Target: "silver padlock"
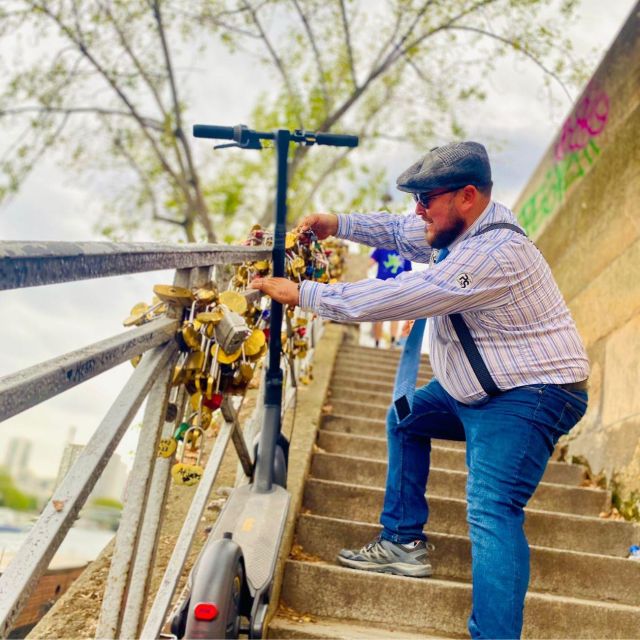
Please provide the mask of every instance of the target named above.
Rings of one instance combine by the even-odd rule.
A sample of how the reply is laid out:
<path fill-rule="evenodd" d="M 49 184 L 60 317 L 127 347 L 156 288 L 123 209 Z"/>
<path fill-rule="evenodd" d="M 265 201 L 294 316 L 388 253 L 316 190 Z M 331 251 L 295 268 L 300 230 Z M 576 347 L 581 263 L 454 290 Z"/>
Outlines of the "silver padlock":
<path fill-rule="evenodd" d="M 222 318 L 215 327 L 215 340 L 223 351 L 228 354 L 235 353 L 252 333 L 242 316 L 230 310 L 226 310 Z"/>

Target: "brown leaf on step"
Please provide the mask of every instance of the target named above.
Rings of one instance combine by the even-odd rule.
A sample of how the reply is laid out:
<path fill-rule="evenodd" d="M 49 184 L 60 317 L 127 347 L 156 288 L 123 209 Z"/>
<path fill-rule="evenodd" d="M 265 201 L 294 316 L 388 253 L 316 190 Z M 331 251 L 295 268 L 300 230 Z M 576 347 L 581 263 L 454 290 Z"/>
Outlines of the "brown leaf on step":
<path fill-rule="evenodd" d="M 332 410 L 333 409 L 331 404 L 324 404 L 322 408 L 322 412 L 326 414 L 331 412 Z"/>
<path fill-rule="evenodd" d="M 326 453 L 326 450 L 325 450 L 314 443 L 313 446 L 313 452 L 316 453 Z"/>
<path fill-rule="evenodd" d="M 293 544 L 289 557 L 295 560 L 301 561 L 312 562 L 322 562 L 321 558 L 312 554 L 305 552 L 303 547 L 299 544 Z"/>
<path fill-rule="evenodd" d="M 311 509 L 305 508 L 300 512 L 304 515 L 311 515 L 312 513 Z"/>
<path fill-rule="evenodd" d="M 618 521 L 620 520 L 624 520 L 624 517 L 620 513 L 615 507 L 611 507 L 610 511 L 606 512 L 601 512 L 598 517 L 605 519 Z"/>
<path fill-rule="evenodd" d="M 276 615 L 287 619 L 296 622 L 310 622 L 315 623 L 316 621 L 311 615 L 304 613 L 299 612 L 281 602 L 278 608 Z"/>

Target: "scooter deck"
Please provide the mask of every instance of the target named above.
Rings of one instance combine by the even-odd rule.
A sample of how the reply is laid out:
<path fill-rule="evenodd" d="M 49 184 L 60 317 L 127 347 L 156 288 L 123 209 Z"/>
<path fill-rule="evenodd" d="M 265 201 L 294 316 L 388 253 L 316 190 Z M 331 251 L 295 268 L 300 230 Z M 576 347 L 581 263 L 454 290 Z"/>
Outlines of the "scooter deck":
<path fill-rule="evenodd" d="M 210 535 L 211 540 L 222 538 L 225 532 L 232 532 L 234 541 L 241 547 L 244 557 L 247 580 L 252 590 L 258 590 L 264 587 L 272 578 L 284 529 L 291 495 L 283 488 L 274 484 L 270 493 L 256 493 L 249 484 L 233 490 Z"/>

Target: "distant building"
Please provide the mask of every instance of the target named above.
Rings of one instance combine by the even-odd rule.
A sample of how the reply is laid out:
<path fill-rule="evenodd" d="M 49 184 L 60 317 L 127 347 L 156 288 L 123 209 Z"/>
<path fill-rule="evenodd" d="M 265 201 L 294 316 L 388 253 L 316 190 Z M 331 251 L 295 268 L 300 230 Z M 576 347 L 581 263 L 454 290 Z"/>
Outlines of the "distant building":
<path fill-rule="evenodd" d="M 28 439 L 17 437 L 13 437 L 9 441 L 5 456 L 4 466 L 10 475 L 14 478 L 18 478 L 26 472 L 30 460 L 32 449 L 32 442 Z"/>
<path fill-rule="evenodd" d="M 87 500 L 86 504 L 90 504 L 93 499 L 100 498 L 108 498 L 122 502 L 124 490 L 126 484 L 128 473 L 127 467 L 118 454 L 114 453 Z M 85 445 L 71 444 L 66 444 L 59 468 L 55 486 L 59 486 L 70 469 L 85 448 Z"/>

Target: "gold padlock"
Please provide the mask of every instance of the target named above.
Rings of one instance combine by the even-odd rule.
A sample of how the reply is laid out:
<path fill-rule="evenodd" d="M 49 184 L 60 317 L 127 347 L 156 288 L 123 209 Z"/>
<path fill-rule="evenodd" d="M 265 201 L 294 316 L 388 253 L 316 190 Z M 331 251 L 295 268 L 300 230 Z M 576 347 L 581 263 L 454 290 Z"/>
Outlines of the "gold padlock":
<path fill-rule="evenodd" d="M 149 307 L 145 302 L 141 302 L 134 305 L 131 310 L 130 314 L 123 322 L 123 326 L 127 327 L 130 326 L 141 324 L 145 321 Z"/>
<path fill-rule="evenodd" d="M 292 232 L 287 232 L 285 238 L 285 248 L 287 249 L 291 249 L 296 246 L 297 240 L 297 234 Z"/>
<path fill-rule="evenodd" d="M 251 334 L 244 343 L 245 354 L 247 357 L 256 355 L 262 348 L 266 342 L 266 337 L 263 331 L 259 329 L 254 329 Z"/>
<path fill-rule="evenodd" d="M 218 296 L 218 290 L 217 286 L 214 282 L 210 281 L 201 287 L 193 290 L 194 297 L 196 301 L 203 305 L 209 305 L 213 303 L 217 300 Z"/>
<path fill-rule="evenodd" d="M 177 448 L 177 441 L 173 438 L 164 438 L 160 440 L 158 447 L 158 457 L 168 458 L 172 457 L 175 452 Z"/>
<path fill-rule="evenodd" d="M 229 290 L 222 292 L 219 296 L 219 303 L 227 306 L 230 310 L 242 315 L 247 311 L 247 302 L 245 297 L 241 294 L 234 291 Z"/>
<path fill-rule="evenodd" d="M 222 364 L 230 364 L 236 361 L 241 355 L 243 349 L 239 349 L 235 352 L 231 354 L 227 354 L 221 347 L 217 351 L 217 361 Z"/>
<path fill-rule="evenodd" d="M 171 285 L 154 285 L 153 290 L 156 295 L 164 302 L 177 304 L 181 306 L 186 306 L 192 303 L 194 299 L 193 293 L 188 289 Z"/>

